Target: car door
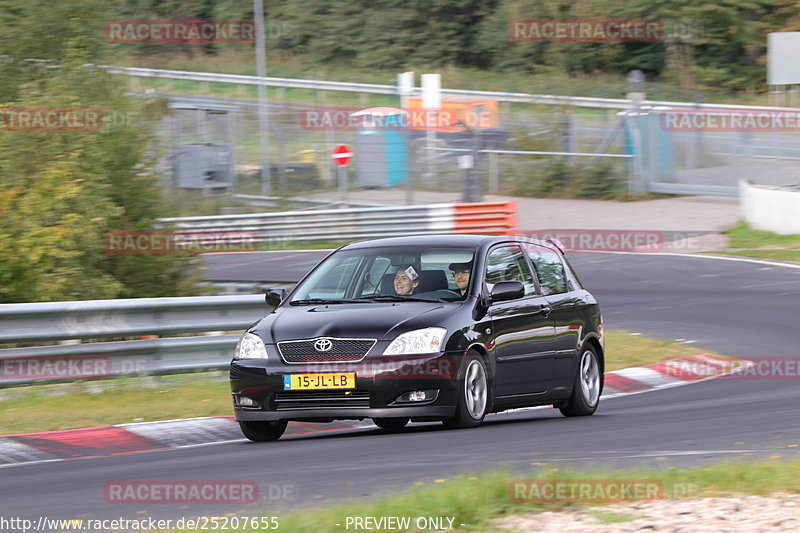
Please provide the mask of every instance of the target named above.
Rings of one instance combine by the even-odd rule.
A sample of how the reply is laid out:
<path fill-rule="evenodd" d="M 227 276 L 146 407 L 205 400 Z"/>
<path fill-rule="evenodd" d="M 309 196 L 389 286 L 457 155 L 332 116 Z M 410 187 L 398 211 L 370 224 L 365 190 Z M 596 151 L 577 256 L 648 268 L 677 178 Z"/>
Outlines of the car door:
<path fill-rule="evenodd" d="M 554 353 L 553 378 L 553 389 L 556 393 L 560 390 L 567 391 L 571 390 L 577 363 L 577 346 L 584 323 L 583 314 L 585 304 L 576 285 L 570 278 L 561 256 L 557 251 L 544 246 L 530 244 L 524 246 L 534 268 L 542 291 L 551 309 L 548 322 L 554 329 L 553 345 Z"/>
<path fill-rule="evenodd" d="M 516 397 L 547 392 L 552 375 L 553 355 L 553 328 L 546 317 L 548 304 L 544 296 L 537 294 L 533 276 L 521 248 L 516 245 L 499 245 L 488 252 L 484 282 L 489 293 L 494 284 L 500 281 L 521 281 L 525 288 L 525 296 L 521 299 L 492 303 L 488 313 L 492 323 L 496 368 L 495 394 L 502 403 L 502 396 L 511 401 Z"/>

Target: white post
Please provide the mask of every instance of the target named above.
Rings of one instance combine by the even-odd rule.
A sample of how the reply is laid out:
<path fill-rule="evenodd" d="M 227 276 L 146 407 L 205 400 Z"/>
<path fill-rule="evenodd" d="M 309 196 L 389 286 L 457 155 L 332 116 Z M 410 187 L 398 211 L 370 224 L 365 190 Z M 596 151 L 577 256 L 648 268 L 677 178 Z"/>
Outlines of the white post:
<path fill-rule="evenodd" d="M 347 208 L 349 203 L 348 190 L 348 177 L 347 166 L 337 166 L 339 186 L 340 194 L 342 203 L 341 208 Z"/>
<path fill-rule="evenodd" d="M 407 110 L 408 104 L 408 98 L 413 94 L 415 79 L 415 75 L 413 71 L 409 71 L 398 74 L 398 85 L 400 96 L 400 106 L 403 110 Z"/>
<path fill-rule="evenodd" d="M 422 86 L 423 108 L 426 110 L 433 110 L 438 111 L 441 106 L 441 74 L 421 74 Z M 435 187 L 437 184 L 437 174 L 436 155 L 433 150 L 436 144 L 436 133 L 435 128 L 428 127 L 426 136 L 427 144 L 426 156 L 429 158 L 428 163 L 428 171 L 426 175 Z"/>

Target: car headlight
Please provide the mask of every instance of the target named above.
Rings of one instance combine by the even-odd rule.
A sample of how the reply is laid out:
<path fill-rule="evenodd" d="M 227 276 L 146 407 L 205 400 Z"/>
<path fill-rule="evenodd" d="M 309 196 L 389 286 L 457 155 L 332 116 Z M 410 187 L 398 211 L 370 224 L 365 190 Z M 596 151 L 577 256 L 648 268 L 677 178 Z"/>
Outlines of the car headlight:
<path fill-rule="evenodd" d="M 385 350 L 383 355 L 427 354 L 439 352 L 443 343 L 446 332 L 446 328 L 433 327 L 416 330 L 404 333 L 395 338 Z"/>
<path fill-rule="evenodd" d="M 249 333 L 245 333 L 240 339 L 235 349 L 234 358 L 239 359 L 266 359 L 268 358 L 265 346 L 261 338 L 255 334 Z"/>

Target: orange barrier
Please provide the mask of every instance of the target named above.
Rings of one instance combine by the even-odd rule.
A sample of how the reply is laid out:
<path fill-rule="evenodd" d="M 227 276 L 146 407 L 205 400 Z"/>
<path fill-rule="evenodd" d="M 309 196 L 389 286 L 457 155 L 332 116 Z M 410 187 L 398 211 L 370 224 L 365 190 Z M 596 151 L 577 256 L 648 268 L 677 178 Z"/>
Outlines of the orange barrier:
<path fill-rule="evenodd" d="M 517 202 L 513 201 L 505 202 L 487 202 L 459 203 L 453 204 L 454 212 L 454 233 L 480 233 L 502 235 L 515 235 L 518 221 L 517 212 Z"/>

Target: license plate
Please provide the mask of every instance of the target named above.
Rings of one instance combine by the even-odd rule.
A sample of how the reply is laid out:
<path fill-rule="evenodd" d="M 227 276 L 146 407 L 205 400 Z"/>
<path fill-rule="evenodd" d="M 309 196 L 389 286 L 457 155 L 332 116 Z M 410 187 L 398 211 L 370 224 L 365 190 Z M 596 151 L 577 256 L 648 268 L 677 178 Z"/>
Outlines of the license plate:
<path fill-rule="evenodd" d="M 284 374 L 284 390 L 332 389 L 354 389 L 356 376 L 354 372 L 347 372 L 345 373 L 329 373 L 307 374 Z"/>

